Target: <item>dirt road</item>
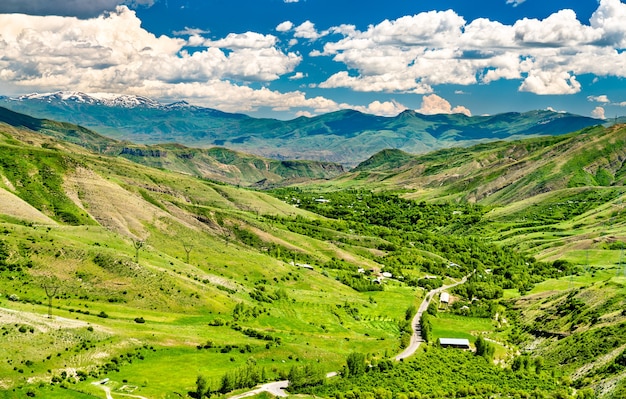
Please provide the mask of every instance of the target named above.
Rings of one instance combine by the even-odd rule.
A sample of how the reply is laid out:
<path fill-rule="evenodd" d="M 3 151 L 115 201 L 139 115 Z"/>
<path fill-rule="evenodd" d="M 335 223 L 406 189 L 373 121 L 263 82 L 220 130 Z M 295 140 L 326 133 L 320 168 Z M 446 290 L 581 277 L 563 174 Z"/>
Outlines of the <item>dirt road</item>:
<path fill-rule="evenodd" d="M 416 352 L 423 340 L 421 333 L 421 329 L 420 320 L 422 315 L 427 309 L 432 298 L 439 293 L 464 283 L 467 281 L 468 275 L 459 281 L 452 284 L 440 287 L 429 291 L 420 305 L 416 314 L 412 320 L 413 334 L 412 334 L 409 346 L 401 353 L 395 357 L 396 362 L 411 356 Z"/>

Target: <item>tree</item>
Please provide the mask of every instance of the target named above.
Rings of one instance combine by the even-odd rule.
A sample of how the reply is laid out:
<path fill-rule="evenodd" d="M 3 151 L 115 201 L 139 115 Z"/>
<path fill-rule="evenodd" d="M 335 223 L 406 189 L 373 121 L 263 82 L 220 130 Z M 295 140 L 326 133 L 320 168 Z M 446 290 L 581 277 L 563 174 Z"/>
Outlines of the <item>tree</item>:
<path fill-rule="evenodd" d="M 476 352 L 476 356 L 481 356 L 490 361 L 491 361 L 495 352 L 495 348 L 493 344 L 488 341 L 481 336 L 480 336 L 475 340 Z"/>
<path fill-rule="evenodd" d="M 235 389 L 235 381 L 233 380 L 233 376 L 229 374 L 231 373 L 226 373 L 222 378 L 220 387 L 219 392 L 223 394 L 225 394 Z"/>
<path fill-rule="evenodd" d="M 348 376 L 358 376 L 364 374 L 366 369 L 365 356 L 363 353 L 354 352 L 349 354 L 346 360 L 347 366 Z"/>
<path fill-rule="evenodd" d="M 196 397 L 197 399 L 201 399 L 208 391 L 208 383 L 206 379 L 201 375 L 198 375 L 197 379 L 196 380 Z"/>

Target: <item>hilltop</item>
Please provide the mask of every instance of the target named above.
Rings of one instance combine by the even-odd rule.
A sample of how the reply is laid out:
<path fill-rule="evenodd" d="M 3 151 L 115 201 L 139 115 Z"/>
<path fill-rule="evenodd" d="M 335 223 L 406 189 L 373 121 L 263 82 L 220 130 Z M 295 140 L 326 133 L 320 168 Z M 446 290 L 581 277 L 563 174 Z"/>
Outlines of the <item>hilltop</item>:
<path fill-rule="evenodd" d="M 69 122 L 89 128 L 107 137 L 142 144 L 174 143 L 203 148 L 218 146 L 280 160 L 313 160 L 338 163 L 351 168 L 381 150 L 391 148 L 411 153 L 424 153 L 442 148 L 462 146 L 466 147 L 480 142 L 569 133 L 605 121 L 571 114 L 549 111 L 511 112 L 497 115 L 468 117 L 462 114 L 442 115 L 424 115 L 408 110 L 394 117 L 385 117 L 367 114 L 352 110 L 342 110 L 309 118 L 303 117 L 287 121 L 254 118 L 241 114 L 231 114 L 182 102 L 163 104 L 141 97 L 64 92 L 0 98 L 0 105 L 15 111 L 43 118 Z"/>

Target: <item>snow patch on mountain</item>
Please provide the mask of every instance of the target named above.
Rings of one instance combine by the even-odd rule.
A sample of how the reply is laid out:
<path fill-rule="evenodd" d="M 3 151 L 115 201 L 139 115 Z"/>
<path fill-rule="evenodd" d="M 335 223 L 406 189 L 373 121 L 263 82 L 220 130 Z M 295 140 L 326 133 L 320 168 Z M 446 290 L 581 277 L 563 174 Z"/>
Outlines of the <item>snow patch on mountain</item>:
<path fill-rule="evenodd" d="M 185 106 L 192 107 L 187 103 L 182 101 L 169 105 L 164 105 L 147 97 L 112 93 L 87 93 L 72 91 L 59 91 L 51 93 L 36 93 L 20 96 L 14 99 L 19 101 L 32 100 L 44 101 L 50 103 L 56 102 L 75 103 L 125 108 L 136 108 L 140 107 L 149 108 L 161 108 L 170 107 L 175 104 L 175 108 L 181 108 Z"/>

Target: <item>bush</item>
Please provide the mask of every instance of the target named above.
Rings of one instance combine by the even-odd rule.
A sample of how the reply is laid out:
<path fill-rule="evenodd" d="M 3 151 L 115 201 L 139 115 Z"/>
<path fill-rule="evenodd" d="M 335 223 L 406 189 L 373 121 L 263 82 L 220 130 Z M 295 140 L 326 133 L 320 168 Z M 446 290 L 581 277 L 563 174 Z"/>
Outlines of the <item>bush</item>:
<path fill-rule="evenodd" d="M 138 317 L 134 319 L 135 322 L 141 324 L 145 323 L 145 321 L 143 317 Z"/>

